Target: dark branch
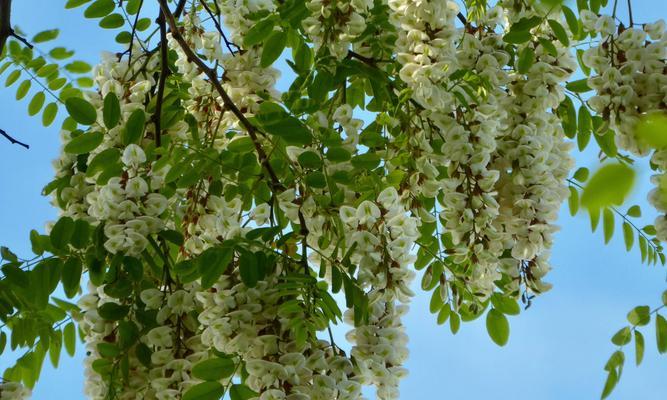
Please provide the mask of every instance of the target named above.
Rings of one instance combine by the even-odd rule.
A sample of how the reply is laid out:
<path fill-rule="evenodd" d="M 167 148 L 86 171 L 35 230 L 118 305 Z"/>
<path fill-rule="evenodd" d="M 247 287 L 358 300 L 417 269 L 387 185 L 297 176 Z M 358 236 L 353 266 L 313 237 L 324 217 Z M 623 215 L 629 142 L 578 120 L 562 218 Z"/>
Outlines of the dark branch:
<path fill-rule="evenodd" d="M 31 44 L 24 38 L 18 35 L 13 29 L 11 25 L 11 0 L 0 0 L 0 54 L 4 49 L 4 47 L 8 38 L 12 37 L 18 40 L 28 47 L 33 48 L 32 44 Z"/>
<path fill-rule="evenodd" d="M 136 14 L 135 17 L 133 25 L 132 24 L 131 38 L 128 51 L 128 65 L 132 64 L 131 63 L 132 55 L 132 50 L 134 43 L 134 39 L 136 35 L 136 29 L 139 17 L 141 13 L 141 9 L 143 5 L 143 0 L 140 0 L 140 3 Z"/>
<path fill-rule="evenodd" d="M 14 138 L 5 132 L 4 130 L 0 129 L 0 135 L 4 136 L 7 139 L 13 144 L 17 144 L 26 148 L 27 149 L 29 149 L 29 145 L 19 141 Z"/>
<path fill-rule="evenodd" d="M 161 147 L 162 126 L 161 128 L 162 105 L 164 96 L 164 91 L 167 77 L 170 73 L 168 62 L 167 32 L 166 27 L 166 23 L 163 11 L 161 9 L 157 22 L 159 26 L 160 34 L 160 50 L 161 62 L 155 113 L 153 116 L 155 127 L 155 141 L 156 147 Z"/>
<path fill-rule="evenodd" d="M 466 24 L 467 26 L 468 22 L 465 16 L 460 12 L 458 12 L 457 17 L 465 26 Z"/>
<path fill-rule="evenodd" d="M 174 12 L 174 18 L 179 18 L 183 11 L 187 0 L 180 0 Z"/>
<path fill-rule="evenodd" d="M 174 17 L 167 4 L 167 0 L 159 0 L 159 4 L 162 11 L 170 28 L 173 39 L 178 43 L 190 62 L 194 63 L 208 78 L 222 99 L 224 106 L 233 113 L 247 132 L 252 141 L 261 165 L 262 165 L 268 174 L 271 180 L 271 185 L 273 189 L 281 189 L 283 186 L 269 162 L 269 158 L 260 143 L 257 134 L 257 129 L 245 116 L 234 103 L 222 86 L 214 69 L 210 68 L 206 63 L 195 54 L 181 34 Z"/>
<path fill-rule="evenodd" d="M 214 14 L 208 5 L 207 6 L 206 0 L 202 0 L 201 3 L 206 11 L 212 19 L 217 30 L 223 39 L 227 48 L 233 56 L 236 52 L 230 47 L 232 46 L 236 47 L 238 52 L 239 46 L 229 41 L 224 32 L 216 16 L 219 16 L 219 12 L 214 15 Z M 215 3 L 217 9 L 217 3 Z"/>

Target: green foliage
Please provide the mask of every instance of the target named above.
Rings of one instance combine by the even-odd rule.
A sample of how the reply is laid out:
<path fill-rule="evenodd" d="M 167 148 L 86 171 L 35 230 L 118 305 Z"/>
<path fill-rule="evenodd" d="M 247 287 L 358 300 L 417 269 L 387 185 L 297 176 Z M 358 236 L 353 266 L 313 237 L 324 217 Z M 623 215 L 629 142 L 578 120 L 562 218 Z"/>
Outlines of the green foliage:
<path fill-rule="evenodd" d="M 504 346 L 508 342 L 510 329 L 508 321 L 504 314 L 496 309 L 492 308 L 487 314 L 486 323 L 487 332 L 493 341 L 500 346 Z"/>
<path fill-rule="evenodd" d="M 616 163 L 614 164 L 607 164 L 598 169 L 589 180 L 583 191 L 581 198 L 582 205 L 589 209 L 598 209 L 609 206 L 616 205 L 621 205 L 633 187 L 635 178 L 635 173 L 633 169 L 625 164 Z"/>

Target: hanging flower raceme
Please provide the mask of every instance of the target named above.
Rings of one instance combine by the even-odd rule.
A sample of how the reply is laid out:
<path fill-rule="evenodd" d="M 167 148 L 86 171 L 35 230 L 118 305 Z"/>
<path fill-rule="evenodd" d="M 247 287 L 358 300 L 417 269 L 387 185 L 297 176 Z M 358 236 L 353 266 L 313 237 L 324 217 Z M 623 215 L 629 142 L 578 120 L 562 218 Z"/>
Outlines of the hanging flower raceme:
<path fill-rule="evenodd" d="M 432 292 L 429 308 L 456 333 L 461 320 L 473 320 L 489 309 L 487 327 L 519 311 L 517 297 L 544 293 L 557 214 L 568 193 L 565 184 L 573 165 L 562 112 L 577 64 L 569 43 L 582 38 L 566 9 L 547 9 L 534 0 L 501 0 L 492 7 L 470 6 L 467 18 L 453 0 L 325 1 L 222 0 L 172 3 L 162 0 L 155 33 L 132 29 L 125 53 L 105 54 L 93 72 L 94 91 L 67 88 L 61 94 L 69 114 L 60 133 L 64 147 L 54 163 L 55 179 L 45 189 L 62 214 L 45 235 L 32 234 L 33 248 L 51 254 L 35 268 L 22 268 L 14 276 L 30 274 L 29 282 L 62 283 L 66 295 L 77 304 L 46 299 L 37 309 L 74 320 L 85 343 L 85 394 L 90 399 L 165 400 L 232 395 L 250 400 L 362 399 L 364 387 L 374 388 L 378 400 L 399 399 L 400 380 L 407 375 L 408 339 L 403 321 L 413 295 L 416 272 L 422 269 L 421 288 Z M 596 133 L 616 132 L 617 147 L 637 155 L 649 154 L 651 147 L 634 134 L 644 115 L 665 110 L 665 23 L 617 28 L 612 17 L 581 11 L 583 29 L 601 36 L 600 44 L 580 53 L 581 61 L 593 72 L 586 82 L 597 93 L 586 102 L 593 112 Z M 660 212 L 667 212 L 667 151 L 658 147 L 652 154 L 656 189 L 648 197 Z M 26 399 L 30 391 L 17 382 L 0 382 L 0 399 Z M 75 334 L 72 322 L 50 342 L 71 341 Z M 18 307 L 6 316 L 8 329 L 20 326 Z M 655 223 L 659 238 L 667 238 L 667 219 L 662 216 Z M 17 364 L 6 377 L 30 384 Z M 119 5 L 129 16 L 141 12 L 132 0 Z M 489 330 L 494 342 L 505 344 L 508 333 Z M 331 326 L 346 322 L 344 339 Z M 279 70 L 271 65 L 284 58 L 288 67 Z M 45 358 L 43 344 L 31 356 Z M 90 281 L 81 293 L 81 279 Z"/>

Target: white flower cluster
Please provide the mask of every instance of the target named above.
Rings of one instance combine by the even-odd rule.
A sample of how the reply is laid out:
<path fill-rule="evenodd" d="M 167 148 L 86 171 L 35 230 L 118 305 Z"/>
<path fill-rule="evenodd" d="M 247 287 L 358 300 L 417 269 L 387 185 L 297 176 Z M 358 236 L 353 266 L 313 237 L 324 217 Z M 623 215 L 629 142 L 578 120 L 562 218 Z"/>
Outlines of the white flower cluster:
<path fill-rule="evenodd" d="M 22 400 L 30 398 L 31 394 L 31 391 L 20 383 L 16 382 L 0 381 L 0 399 L 5 400 Z"/>
<path fill-rule="evenodd" d="M 340 1 L 314 0 L 306 2 L 306 6 L 312 14 L 302 21 L 304 29 L 314 44 L 316 51 L 325 45 L 334 57 L 341 59 L 346 58 L 352 42 L 366 30 L 366 17 L 373 6 L 373 0 L 344 0 Z"/>
<path fill-rule="evenodd" d="M 570 156 L 571 144 L 566 142 L 561 124 L 554 111 L 565 98 L 564 90 L 562 85 L 576 68 L 576 61 L 567 48 L 554 40 L 553 45 L 558 53 L 552 54 L 539 42 L 529 42 L 519 47 L 520 52 L 528 45 L 534 49 L 535 61 L 525 74 L 513 74 L 509 86 L 511 96 L 501 105 L 507 112 L 504 133 L 499 141 L 498 157 L 493 162 L 502 173 L 498 183 L 500 214 L 497 222 L 502 228 L 505 249 L 510 249 L 513 260 L 504 260 L 504 271 L 515 278 L 523 271 L 525 283 L 538 294 L 550 288 L 541 279 L 549 270 L 549 250 L 552 244 L 552 235 L 558 228 L 554 225 L 561 205 L 568 195 L 565 182 L 574 163 Z M 508 18 L 512 21 L 536 16 L 532 10 L 508 13 Z M 552 30 L 547 23 L 534 28 L 537 35 L 549 36 Z M 519 278 L 512 282 L 518 287 Z M 515 268 L 518 259 L 521 268 Z"/>
<path fill-rule="evenodd" d="M 667 32 L 664 20 L 639 26 L 617 27 L 611 16 L 594 14 L 589 11 L 582 11 L 581 16 L 585 28 L 596 36 L 600 35 L 600 44 L 592 47 L 584 52 L 583 61 L 593 72 L 588 80 L 588 85 L 597 92 L 587 102 L 591 109 L 603 117 L 615 134 L 616 143 L 618 147 L 639 156 L 647 155 L 651 150 L 649 144 L 637 136 L 636 129 L 640 119 L 653 112 L 665 113 L 667 101 Z M 652 182 L 656 187 L 649 194 L 648 199 L 662 214 L 655 221 L 656 237 L 661 240 L 667 240 L 667 175 L 667 155 L 664 150 L 658 149 L 652 154 L 651 161 L 656 167 L 659 173 L 651 178 Z"/>
<path fill-rule="evenodd" d="M 175 400 L 201 381 L 193 375 L 194 365 L 224 353 L 237 369 L 218 383 L 226 385 L 240 375 L 260 400 L 362 399 L 362 386 L 373 386 L 380 400 L 397 399 L 409 342 L 401 318 L 408 310 L 418 255 L 430 244 L 444 244 L 435 253 L 442 277 L 432 277 L 434 261 L 424 275 L 441 284 L 438 293 L 444 303 L 452 300 L 450 277 L 475 299 L 457 298 L 465 302 L 485 301 L 497 290 L 515 294 L 523 286 L 537 294 L 549 288 L 541 280 L 549 270 L 549 255 L 558 209 L 568 194 L 564 183 L 573 164 L 556 109 L 565 97 L 563 85 L 578 65 L 532 0 L 514 8 L 516 1 L 504 0 L 472 21 L 457 23 L 458 5 L 450 0 L 345 0 L 308 2 L 303 28 L 318 52 L 317 74 L 349 56 L 396 78 L 386 82 L 392 99 L 399 98 L 397 112 L 379 111 L 373 125 L 365 129 L 345 91 L 329 99 L 330 105 L 303 118 L 296 109 L 304 104 L 285 102 L 313 139 L 308 146 L 285 146 L 262 129 L 251 141 L 244 125 L 170 33 L 167 46 L 176 57 L 167 85 L 167 107 L 182 108 L 186 117 L 161 132 L 162 144 L 156 149 L 154 104 L 160 57 L 134 45 L 132 63 L 107 55 L 94 72 L 99 92 L 85 95 L 99 113 L 90 131 L 104 131 L 103 141 L 87 158 L 113 159 L 114 168 L 84 169 L 80 156 L 63 152 L 54 165 L 63 184 L 54 197 L 63 214 L 101 226 L 110 265 L 126 256 L 156 257 L 132 287 L 133 297 L 115 299 L 111 273 L 99 287 L 92 285 L 79 302 L 82 313 L 77 319 L 86 342 L 86 396 L 101 400 L 113 391 L 120 400 Z M 588 83 L 598 92 L 588 103 L 620 132 L 619 146 L 643 155 L 630 131 L 642 113 L 665 104 L 665 27 L 659 23 L 616 33 L 611 20 L 582 12 L 586 28 L 603 34 L 606 43 L 584 53 L 584 61 L 595 70 Z M 268 0 L 215 0 L 232 42 L 221 46 L 221 32 L 208 30 L 196 6 L 183 14 L 182 35 L 195 53 L 222 75 L 218 79 L 236 107 L 252 125 L 263 101 L 282 102 L 276 87 L 279 71 L 261 67 L 262 45 L 244 47 L 245 35 L 265 16 L 278 10 L 279 2 Z M 343 288 L 352 305 L 341 315 L 353 327 L 346 336 L 352 347 L 348 355 L 334 343 L 318 336 L 333 318 L 325 312 L 323 292 L 328 286 Z M 228 264 L 214 283 L 187 277 L 190 266 L 205 273 L 207 249 L 223 246 Z M 392 51 L 397 61 L 371 58 L 387 50 L 364 34 L 369 20 L 376 17 L 394 25 L 383 38 L 397 38 Z M 236 170 L 230 149 L 262 146 L 275 166 L 280 184 L 263 180 L 271 172 L 266 164 L 254 163 L 255 152 L 240 154 L 255 171 Z M 542 19 L 512 56 L 503 37 L 510 25 L 536 17 Z M 250 250 L 253 256 L 275 257 L 254 286 L 241 261 Z M 102 112 L 105 95 L 113 92 L 120 101 L 120 124 L 107 130 Z M 144 136 L 128 145 L 125 136 L 131 114 L 145 113 Z M 667 213 L 667 176 L 659 175 L 650 200 Z M 191 184 L 175 172 L 204 164 L 214 165 Z M 667 172 L 667 149 L 654 152 L 652 163 Z M 343 81 L 364 98 L 359 75 Z M 101 317 L 109 310 L 127 311 L 119 322 Z M 667 218 L 655 222 L 660 235 L 667 239 Z M 534 54 L 529 66 L 519 66 L 518 54 Z M 19 390 L 9 383 L 0 385 L 0 397 Z M 378 162 L 367 175 L 355 162 Z M 134 342 L 121 350 L 128 331 L 136 328 Z M 295 275 L 312 286 L 289 286 Z M 68 144 L 78 133 L 64 132 L 63 143 Z M 321 282 L 310 273 L 319 265 Z M 327 70 L 338 79 L 338 68 Z M 359 46 L 361 56 L 348 51 Z M 274 233 L 275 241 L 263 237 Z"/>
<path fill-rule="evenodd" d="M 441 191 L 443 209 L 439 216 L 454 244 L 451 256 L 456 263 L 470 263 L 473 269 L 469 283 L 475 292 L 490 295 L 501 271 L 515 278 L 518 285 L 520 271 L 527 272 L 532 290 L 542 291 L 549 287 L 538 280 L 548 271 L 548 251 L 558 210 L 567 195 L 564 183 L 572 164 L 559 120 L 553 111 L 564 98 L 562 85 L 576 68 L 576 64 L 566 48 L 556 42 L 557 55 L 552 55 L 538 42 L 531 41 L 519 47 L 518 51 L 529 45 L 535 53 L 535 61 L 526 74 L 508 73 L 506 67 L 510 59 L 501 36 L 492 31 L 497 25 L 537 16 L 534 7 L 517 10 L 501 2 L 482 18 L 490 27 L 456 27 L 454 22 L 458 9 L 454 3 L 425 1 L 409 2 L 397 0 L 389 2 L 399 34 L 397 53 L 402 65 L 400 76 L 412 91 L 412 98 L 424 109 L 416 118 L 412 143 L 419 153 L 416 176 L 415 193 L 434 197 Z M 485 93 L 476 98 L 454 81 L 461 81 L 463 71 L 472 71 L 484 81 Z M 534 29 L 534 34 L 549 37 L 551 33 L 549 25 L 544 23 Z M 435 168 L 428 174 L 428 165 L 445 167 L 447 172 L 445 179 Z M 435 185 L 437 190 L 424 193 L 423 188 Z M 434 149 L 432 145 L 441 139 L 443 147 Z M 503 259 L 506 250 L 510 250 L 512 259 Z M 423 117 L 429 119 L 428 129 L 424 129 Z M 457 79 L 449 78 L 457 73 Z"/>
<path fill-rule="evenodd" d="M 124 150 L 121 159 L 124 166 L 123 176 L 112 178 L 104 185 L 91 192 L 86 196 L 86 200 L 89 205 L 88 215 L 99 221 L 105 221 L 104 232 L 107 239 L 104 244 L 105 248 L 113 254 L 120 252 L 130 255 L 139 255 L 148 245 L 147 237 L 158 232 L 164 228 L 164 223 L 160 216 L 168 208 L 168 200 L 164 195 L 155 192 L 161 188 L 163 181 L 155 175 L 149 178 L 150 168 L 146 165 L 146 156 L 141 147 L 135 144 L 130 144 Z"/>
<path fill-rule="evenodd" d="M 415 0 L 389 0 L 388 4 L 392 11 L 390 19 L 396 26 L 398 33 L 398 39 L 396 43 L 397 62 L 402 66 L 399 77 L 413 90 L 413 98 L 424 107 L 430 110 L 438 109 L 447 112 L 454 100 L 452 94 L 445 85 L 448 77 L 459 68 L 456 55 L 456 41 L 459 34 L 454 21 L 459 10 L 458 5 L 452 1 Z"/>

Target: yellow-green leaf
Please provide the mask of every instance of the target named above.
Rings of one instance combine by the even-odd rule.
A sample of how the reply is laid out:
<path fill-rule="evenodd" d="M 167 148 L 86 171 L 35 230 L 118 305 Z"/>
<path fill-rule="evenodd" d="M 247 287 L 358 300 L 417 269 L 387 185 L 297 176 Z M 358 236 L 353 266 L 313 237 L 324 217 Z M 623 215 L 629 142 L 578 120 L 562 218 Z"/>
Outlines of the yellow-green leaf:
<path fill-rule="evenodd" d="M 614 230 L 614 215 L 611 209 L 605 208 L 603 212 L 603 226 L 604 238 L 605 244 L 609 242 L 613 236 Z"/>
<path fill-rule="evenodd" d="M 591 209 L 597 209 L 613 205 L 621 205 L 633 187 L 636 173 L 631 167 L 625 164 L 615 163 L 604 165 L 591 177 L 583 191 L 581 198 L 581 204 L 585 207 Z"/>
<path fill-rule="evenodd" d="M 507 342 L 509 337 L 510 328 L 509 323 L 505 315 L 492 307 L 487 314 L 486 323 L 487 332 L 493 341 L 500 346 L 504 346 Z"/>
<path fill-rule="evenodd" d="M 624 243 L 625 241 L 626 250 L 628 251 L 632 248 L 634 241 L 634 231 L 630 224 L 628 222 L 624 222 L 623 225 Z"/>

